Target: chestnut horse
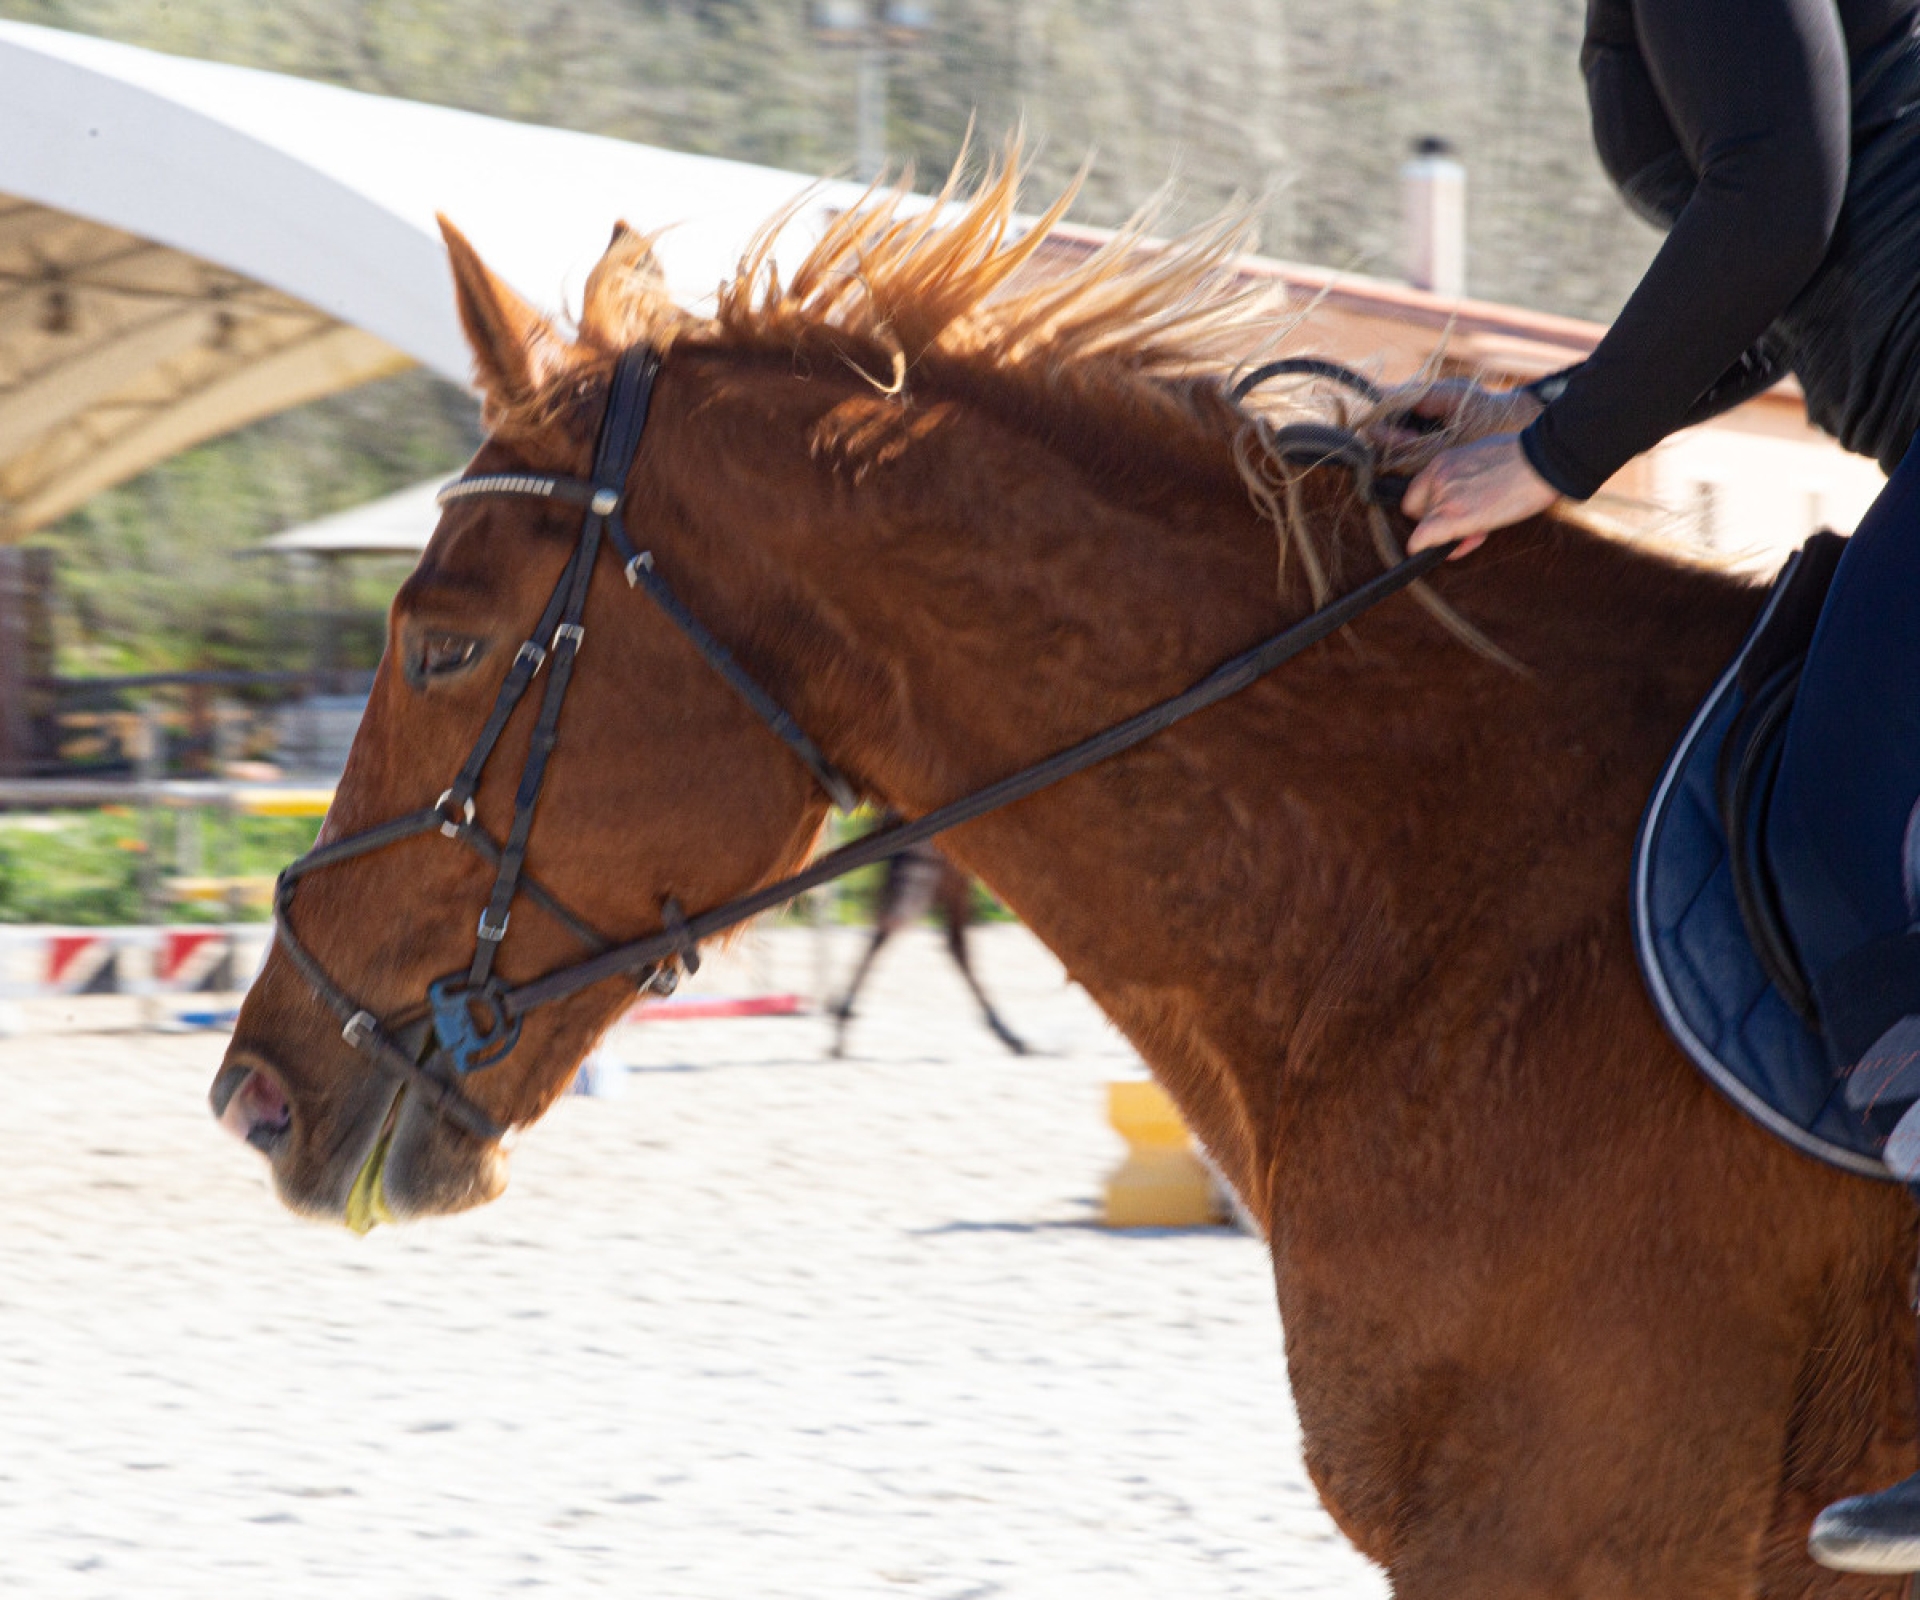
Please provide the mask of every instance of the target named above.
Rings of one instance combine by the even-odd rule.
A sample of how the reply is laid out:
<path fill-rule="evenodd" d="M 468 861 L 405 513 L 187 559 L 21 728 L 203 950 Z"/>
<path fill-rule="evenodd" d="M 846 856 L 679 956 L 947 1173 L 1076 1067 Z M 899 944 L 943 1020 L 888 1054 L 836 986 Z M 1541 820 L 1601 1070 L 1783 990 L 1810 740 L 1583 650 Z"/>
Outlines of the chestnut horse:
<path fill-rule="evenodd" d="M 1137 1046 L 1267 1233 L 1309 1470 L 1336 1522 L 1410 1600 L 1893 1595 L 1898 1585 L 1822 1573 L 1802 1547 L 1818 1506 L 1913 1470 L 1912 1206 L 1904 1194 L 1813 1163 L 1749 1123 L 1690 1070 L 1642 995 L 1627 927 L 1629 844 L 1663 756 L 1758 609 L 1751 586 L 1550 517 L 1438 571 L 1424 607 L 1402 594 L 1252 688 L 1102 766 L 950 834 L 945 847 L 1018 913 Z M 659 571 L 869 800 L 915 816 L 1138 711 L 1381 568 L 1376 529 L 1340 468 L 1277 484 L 1267 427 L 1230 398 L 1222 374 L 1257 337 L 1230 273 L 1231 227 L 1148 253 L 1123 240 L 1057 279 L 1008 283 L 1046 227 L 1015 233 L 1013 176 L 999 171 L 954 220 L 913 219 L 885 199 L 841 218 L 786 280 L 760 244 L 703 319 L 666 304 L 644 240 L 619 231 L 566 335 L 510 292 L 448 228 L 457 294 L 491 428 L 473 472 L 584 474 L 618 352 L 647 341 L 663 360 L 621 511 Z M 810 775 L 607 559 L 592 571 L 583 646 L 530 844 L 529 871 L 585 920 L 622 939 L 660 928 L 669 899 L 695 913 L 790 871 L 815 845 L 827 803 Z M 519 496 L 454 501 L 393 608 L 388 650 L 324 834 L 335 839 L 432 805 L 463 760 L 577 539 L 580 509 Z M 503 1150 L 368 1064 L 281 947 L 247 998 L 213 1099 L 227 1122 L 265 1150 L 288 1205 L 338 1220 L 358 1182 L 382 1217 L 409 1219 L 490 1201 L 506 1183 Z M 307 877 L 293 916 L 306 947 L 378 1017 L 416 1010 L 428 981 L 466 968 L 492 868 L 428 831 Z M 465 1082 L 488 1120 L 526 1125 L 550 1106 L 633 989 L 612 979 L 530 1015 L 515 1049 Z M 497 961 L 515 983 L 578 960 L 581 947 L 555 917 L 523 903 Z M 503 836 L 535 711 L 519 708 L 476 795 L 480 823 Z M 1463 622 L 1524 665 L 1467 647 Z"/>

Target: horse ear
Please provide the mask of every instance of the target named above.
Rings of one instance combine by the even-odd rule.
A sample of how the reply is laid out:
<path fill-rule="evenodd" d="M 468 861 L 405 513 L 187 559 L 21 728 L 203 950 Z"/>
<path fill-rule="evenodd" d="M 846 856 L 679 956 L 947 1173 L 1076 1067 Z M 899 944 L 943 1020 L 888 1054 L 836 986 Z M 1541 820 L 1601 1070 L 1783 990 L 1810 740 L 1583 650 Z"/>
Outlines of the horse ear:
<path fill-rule="evenodd" d="M 584 291 L 580 324 L 583 335 L 604 348 L 621 349 L 636 341 L 649 317 L 650 305 L 665 296 L 666 278 L 654 253 L 655 236 L 640 233 L 623 220 L 615 224 L 609 245 L 588 276 Z"/>
<path fill-rule="evenodd" d="M 485 266 L 474 247 L 443 214 L 437 218 L 448 250 L 460 320 L 475 357 L 475 382 L 492 409 L 508 408 L 532 398 L 545 376 L 556 366 L 565 347 L 549 320 L 533 308 Z"/>

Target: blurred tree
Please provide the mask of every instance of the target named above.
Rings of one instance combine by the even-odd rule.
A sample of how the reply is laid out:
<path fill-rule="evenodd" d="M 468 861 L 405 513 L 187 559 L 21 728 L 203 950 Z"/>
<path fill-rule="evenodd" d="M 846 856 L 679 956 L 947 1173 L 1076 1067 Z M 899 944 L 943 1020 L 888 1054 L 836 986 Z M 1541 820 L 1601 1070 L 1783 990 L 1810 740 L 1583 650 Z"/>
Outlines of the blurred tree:
<path fill-rule="evenodd" d="M 1191 217 L 1239 195 L 1260 200 L 1271 253 L 1389 275 L 1397 268 L 1397 168 L 1414 137 L 1444 135 L 1470 169 L 1470 289 L 1560 313 L 1607 317 L 1638 278 L 1654 242 L 1615 199 L 1591 153 L 1577 59 L 1585 0 L 1456 0 L 1440 6 L 1396 0 L 931 0 L 934 32 L 893 65 L 888 147 L 930 176 L 951 163 L 971 119 L 990 144 L 1023 118 L 1036 141 L 1039 188 L 1055 188 L 1092 156 L 1083 218 L 1112 224 L 1170 182 Z M 847 54 L 822 47 L 807 25 L 807 0 L 562 0 L 537 8 L 516 0 L 280 0 L 270 8 L 220 0 L 0 0 L 0 13 L 161 49 L 305 75 L 355 88 L 806 171 L 845 170 L 853 158 L 853 65 Z"/>
<path fill-rule="evenodd" d="M 283 574 L 274 562 L 237 559 L 237 553 L 277 530 L 367 500 L 458 465 L 479 442 L 477 407 L 461 390 L 415 371 L 274 417 L 180 454 L 122 486 L 106 491 L 34 538 L 58 551 L 63 614 L 60 644 L 63 669 L 99 672 L 305 665 L 304 643 L 273 632 L 269 612 L 285 600 Z M 385 605 L 375 573 L 358 598 L 371 609 Z"/>
<path fill-rule="evenodd" d="M 1398 268 L 1398 167 L 1415 136 L 1445 135 L 1469 169 L 1469 293 L 1604 320 L 1635 282 L 1655 242 L 1610 193 L 1590 149 L 1576 58 L 1585 0 L 1454 0 L 1443 6 L 1357 0 L 931 0 L 934 30 L 891 68 L 887 147 L 930 179 L 951 165 L 971 123 L 989 146 L 1022 119 L 1031 134 L 1037 196 L 1055 191 L 1091 158 L 1079 219 L 1112 225 L 1170 184 L 1174 220 L 1194 221 L 1238 197 L 1256 204 L 1270 254 L 1392 276 Z M 0 0 L 0 15 L 399 96 L 805 171 L 849 171 L 854 154 L 854 61 L 814 38 L 802 0 L 275 0 Z M 229 555 L 266 532 L 456 465 L 475 441 L 473 407 L 454 390 L 417 374 L 318 404 L 202 447 L 96 501 L 50 532 L 96 652 L 145 661 L 257 653 L 227 620 L 259 602 L 271 577 Z"/>

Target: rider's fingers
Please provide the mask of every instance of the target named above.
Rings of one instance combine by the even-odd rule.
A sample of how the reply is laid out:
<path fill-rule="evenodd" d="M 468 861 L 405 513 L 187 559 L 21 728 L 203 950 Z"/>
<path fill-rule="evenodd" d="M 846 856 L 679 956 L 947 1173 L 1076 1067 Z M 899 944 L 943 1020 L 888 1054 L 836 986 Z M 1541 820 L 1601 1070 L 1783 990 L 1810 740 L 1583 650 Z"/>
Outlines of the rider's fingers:
<path fill-rule="evenodd" d="M 1414 479 L 1402 501 L 1402 511 L 1417 522 L 1405 548 L 1411 554 L 1464 539 L 1480 531 L 1458 502 L 1459 495 L 1449 492 L 1452 487 L 1442 458 L 1425 469 Z"/>
<path fill-rule="evenodd" d="M 1401 507 L 1404 514 L 1417 522 L 1426 517 L 1433 504 L 1435 488 L 1435 470 L 1433 464 L 1429 464 L 1412 479 L 1403 493 Z"/>
<path fill-rule="evenodd" d="M 1462 533 L 1454 524 L 1454 520 L 1443 513 L 1437 513 L 1422 520 L 1416 527 L 1406 543 L 1407 554 L 1417 554 L 1430 548 L 1451 543 L 1463 537 Z"/>
<path fill-rule="evenodd" d="M 1405 409 L 1424 417 L 1441 420 L 1453 420 L 1463 412 L 1484 402 L 1488 393 L 1477 384 L 1464 379 L 1446 379 L 1422 386 L 1410 395 Z"/>
<path fill-rule="evenodd" d="M 1416 415 L 1439 420 L 1448 420 L 1460 411 L 1468 398 L 1456 392 L 1447 392 L 1436 389 L 1427 389 L 1403 409 Z"/>
<path fill-rule="evenodd" d="M 1463 518 L 1440 510 L 1422 520 L 1409 538 L 1405 547 L 1407 554 L 1414 555 L 1428 549 L 1449 544 L 1458 545 L 1448 559 L 1457 559 L 1478 549 L 1486 541 L 1486 532 L 1472 530 L 1463 524 Z"/>

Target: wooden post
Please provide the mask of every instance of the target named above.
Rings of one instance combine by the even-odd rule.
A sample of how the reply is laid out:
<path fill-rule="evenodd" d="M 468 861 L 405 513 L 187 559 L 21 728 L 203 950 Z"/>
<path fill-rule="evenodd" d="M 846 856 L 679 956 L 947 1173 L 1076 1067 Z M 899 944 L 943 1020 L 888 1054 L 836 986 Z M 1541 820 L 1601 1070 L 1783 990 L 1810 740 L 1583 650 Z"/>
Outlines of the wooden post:
<path fill-rule="evenodd" d="M 52 696 L 44 681 L 52 677 L 53 647 L 51 619 L 52 551 L 0 545 L 0 776 L 28 776 L 52 755 Z"/>

